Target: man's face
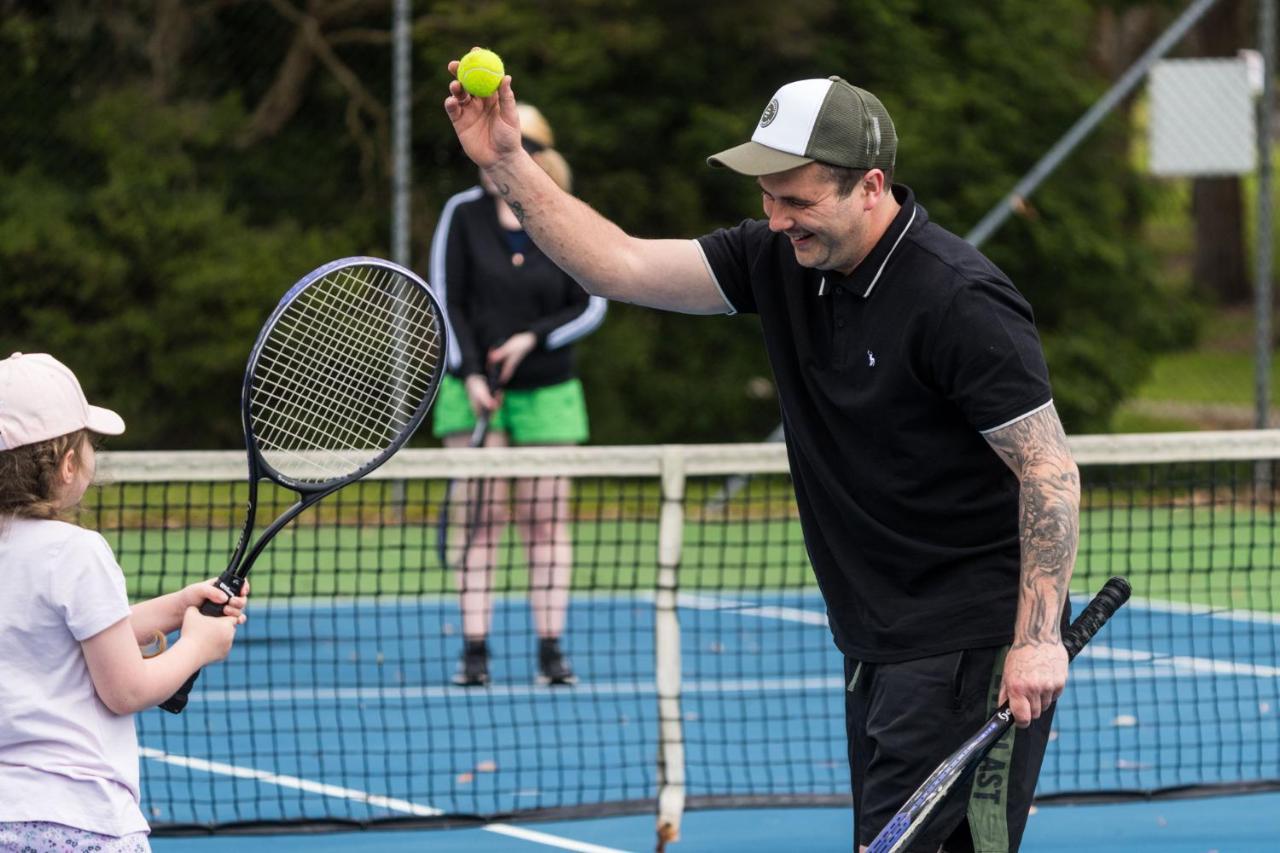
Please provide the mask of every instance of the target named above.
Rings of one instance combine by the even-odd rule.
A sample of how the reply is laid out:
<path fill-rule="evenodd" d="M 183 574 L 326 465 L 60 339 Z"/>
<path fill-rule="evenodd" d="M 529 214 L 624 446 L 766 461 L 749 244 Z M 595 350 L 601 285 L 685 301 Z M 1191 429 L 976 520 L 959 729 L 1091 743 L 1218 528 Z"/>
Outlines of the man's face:
<path fill-rule="evenodd" d="M 835 184 L 821 165 L 810 163 L 788 171 L 759 177 L 764 209 L 771 231 L 782 233 L 789 238 L 799 264 L 804 267 L 850 273 L 868 252 L 869 210 L 865 179 L 846 197 L 840 198 Z"/>

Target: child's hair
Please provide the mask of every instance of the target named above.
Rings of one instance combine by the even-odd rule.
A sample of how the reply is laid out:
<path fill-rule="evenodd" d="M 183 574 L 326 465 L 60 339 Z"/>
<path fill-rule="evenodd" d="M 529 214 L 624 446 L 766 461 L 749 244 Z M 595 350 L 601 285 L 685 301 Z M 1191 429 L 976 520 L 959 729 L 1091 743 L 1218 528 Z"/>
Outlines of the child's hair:
<path fill-rule="evenodd" d="M 58 509 L 58 466 L 67 452 L 74 452 L 77 465 L 80 460 L 80 450 L 91 436 L 88 430 L 82 429 L 65 435 L 0 452 L 0 523 L 8 518 L 45 519 L 59 519 L 71 513 Z"/>

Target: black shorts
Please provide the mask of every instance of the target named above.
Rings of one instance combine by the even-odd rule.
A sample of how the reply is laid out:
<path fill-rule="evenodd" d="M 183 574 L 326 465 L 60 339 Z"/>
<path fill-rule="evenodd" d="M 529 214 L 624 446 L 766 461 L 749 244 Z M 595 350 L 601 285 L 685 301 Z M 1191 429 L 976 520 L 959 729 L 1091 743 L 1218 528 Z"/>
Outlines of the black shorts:
<path fill-rule="evenodd" d="M 980 728 L 995 711 L 1006 646 L 965 650 L 900 663 L 872 664 L 845 659 L 846 718 L 857 844 L 868 845 L 934 768 Z M 909 846 L 910 853 L 936 853 L 941 845 L 949 853 L 1002 853 L 1019 849 L 1051 726 L 1053 706 L 1028 728 L 1008 731 L 971 776 L 939 806 L 925 830 Z"/>

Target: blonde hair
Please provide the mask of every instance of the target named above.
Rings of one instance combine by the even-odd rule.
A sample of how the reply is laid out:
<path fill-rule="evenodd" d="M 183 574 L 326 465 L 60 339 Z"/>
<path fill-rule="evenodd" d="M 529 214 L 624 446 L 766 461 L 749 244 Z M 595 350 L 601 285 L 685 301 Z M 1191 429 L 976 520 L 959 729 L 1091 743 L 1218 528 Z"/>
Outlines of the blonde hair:
<path fill-rule="evenodd" d="M 531 157 L 553 180 L 565 192 L 572 192 L 572 172 L 565 158 L 554 148 L 555 138 L 549 123 L 540 111 L 531 104 L 519 103 L 517 107 L 523 140 L 534 143 L 536 150 L 531 150 Z"/>
<path fill-rule="evenodd" d="M 553 148 L 555 144 L 554 134 L 548 122 L 541 112 L 531 104 L 523 103 L 518 103 L 517 108 L 522 137 L 530 140 L 544 148 Z"/>
<path fill-rule="evenodd" d="M 10 518 L 43 519 L 66 519 L 74 514 L 73 508 L 63 509 L 58 508 L 59 466 L 68 452 L 72 453 L 76 465 L 80 465 L 80 452 L 90 437 L 89 431 L 83 429 L 62 436 L 0 452 L 0 521 Z"/>
<path fill-rule="evenodd" d="M 532 158 L 554 181 L 565 192 L 572 193 L 572 172 L 565 158 L 556 150 L 552 148 L 546 148 L 531 154 Z"/>

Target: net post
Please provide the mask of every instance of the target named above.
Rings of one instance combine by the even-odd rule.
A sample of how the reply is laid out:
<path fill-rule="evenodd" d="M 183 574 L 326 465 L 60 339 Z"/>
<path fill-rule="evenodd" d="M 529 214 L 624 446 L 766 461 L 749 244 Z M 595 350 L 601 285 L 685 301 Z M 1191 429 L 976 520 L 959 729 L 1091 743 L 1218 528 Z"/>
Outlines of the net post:
<path fill-rule="evenodd" d="M 685 805 L 685 758 L 681 703 L 681 654 L 679 621 L 677 608 L 678 570 L 681 558 L 684 520 L 684 501 L 686 481 L 683 448 L 670 444 L 661 449 L 661 505 L 658 539 L 658 566 L 655 594 L 655 672 L 658 702 L 659 738 L 658 763 L 658 849 L 679 838 L 679 829 Z"/>

